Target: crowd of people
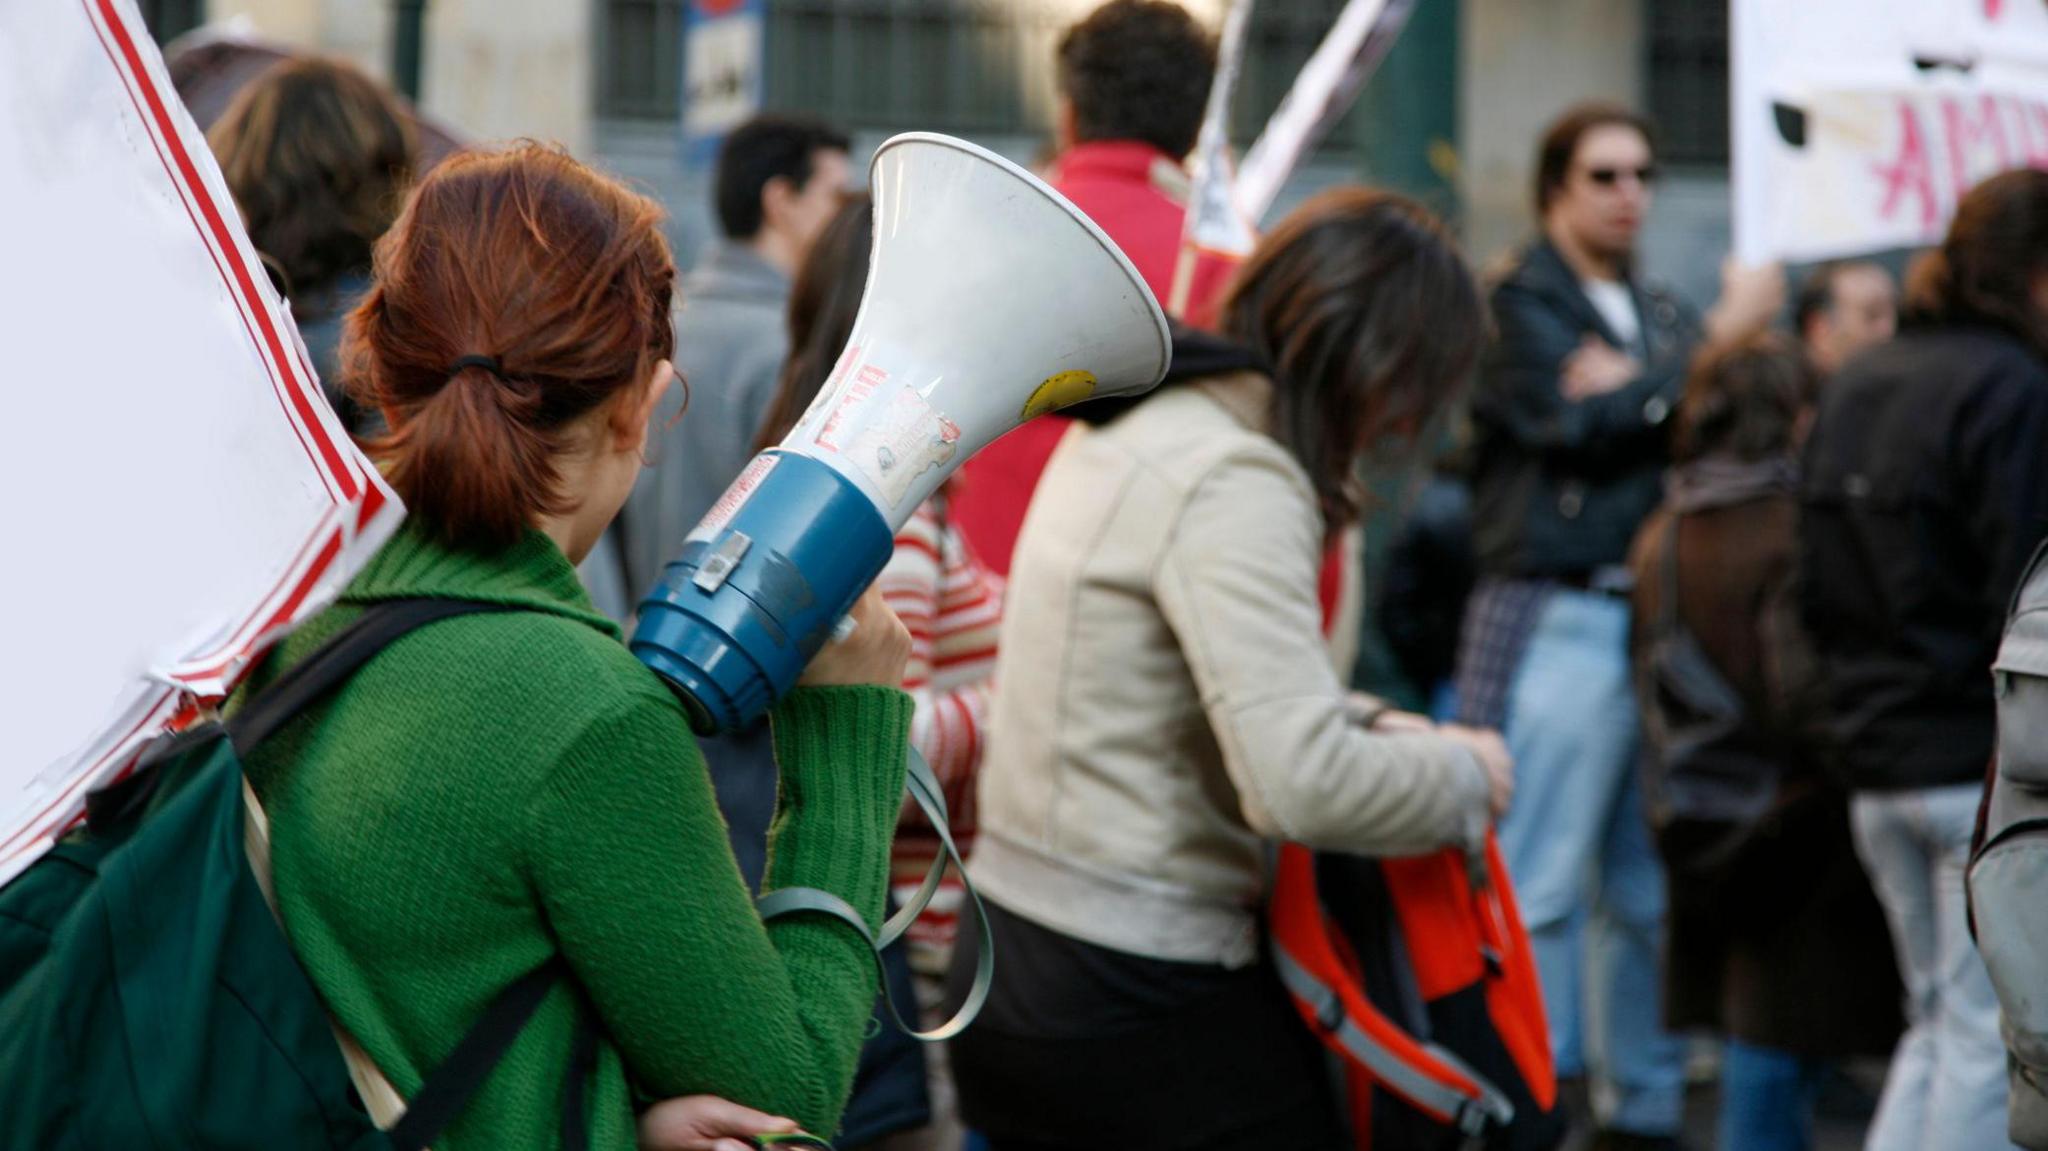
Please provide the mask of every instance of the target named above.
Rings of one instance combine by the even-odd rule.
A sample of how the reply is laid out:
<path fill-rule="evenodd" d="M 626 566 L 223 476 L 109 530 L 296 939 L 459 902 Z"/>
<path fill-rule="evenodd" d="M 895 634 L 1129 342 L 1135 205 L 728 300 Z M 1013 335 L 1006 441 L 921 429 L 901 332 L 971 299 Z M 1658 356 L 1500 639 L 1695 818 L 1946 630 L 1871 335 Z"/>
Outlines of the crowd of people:
<path fill-rule="evenodd" d="M 1653 125 L 1621 105 L 1570 108 L 1536 142 L 1532 238 L 1482 282 L 1446 222 L 1404 196 L 1355 186 L 1321 191 L 1274 225 L 1240 266 L 1202 259 L 1166 379 L 1150 394 L 1037 417 L 969 462 L 906 523 L 848 638 L 828 645 L 759 729 L 697 741 L 676 698 L 618 642 L 634 604 L 754 452 L 776 443 L 823 387 L 862 303 L 873 217 L 846 134 L 802 118 L 761 115 L 725 138 L 713 182 L 719 241 L 681 273 L 653 202 L 548 146 L 470 148 L 417 173 L 400 105 L 347 65 L 296 59 L 253 80 L 209 133 L 224 174 L 342 418 L 408 505 L 407 523 L 326 611 L 276 649 L 244 690 L 259 689 L 375 603 L 436 596 L 496 605 L 401 642 L 248 762 L 272 826 L 278 911 L 331 1013 L 402 1093 L 417 1089 L 498 991 L 556 955 L 572 975 L 436 1147 L 530 1146 L 558 1131 L 581 1033 L 597 1036 L 587 1103 L 592 1146 L 731 1150 L 800 1130 L 891 1151 L 1364 1146 L 1361 1113 L 1290 998 L 1262 929 L 1276 843 L 1356 856 L 1484 855 L 1496 833 L 1540 984 L 1561 1115 L 1608 1149 L 1681 1147 L 1691 1036 L 1717 1040 L 1721 1148 L 1809 1148 L 1819 1086 L 1848 1058 L 1891 1060 L 1867 1140 L 1873 1150 L 2005 1147 L 2005 1060 L 1991 985 L 1966 927 L 1961 873 L 1995 734 L 1990 668 L 2007 600 L 2048 524 L 2048 172 L 2013 171 L 1979 185 L 1900 291 L 1883 263 L 1828 263 L 1790 292 L 1783 268 L 1729 265 L 1706 312 L 1642 277 L 1635 254 L 1659 175 Z M 1187 11 L 1162 0 L 1112 0 L 1065 31 L 1050 184 L 1111 235 L 1161 301 L 1170 297 L 1215 41 Z M 878 926 L 941 853 L 936 830 L 901 800 L 906 746 L 935 768 L 1000 958 L 992 996 L 968 1032 L 930 1048 L 879 1025 L 868 945 L 841 923 L 759 917 L 755 892 L 820 887 Z M 934 1018 L 958 1007 L 975 970 L 957 875 L 886 962 L 888 983 Z M 1426 703 L 1407 711 L 1353 684 L 1361 636 L 1391 643 Z M 1363 524 L 1395 540 L 1368 580 Z"/>

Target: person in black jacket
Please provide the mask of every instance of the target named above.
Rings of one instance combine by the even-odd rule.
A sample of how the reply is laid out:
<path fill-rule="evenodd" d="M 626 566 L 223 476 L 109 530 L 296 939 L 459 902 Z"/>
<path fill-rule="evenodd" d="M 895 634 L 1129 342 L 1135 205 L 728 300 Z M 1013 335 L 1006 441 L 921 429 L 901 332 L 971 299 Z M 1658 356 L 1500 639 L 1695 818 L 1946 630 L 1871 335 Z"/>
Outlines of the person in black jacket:
<path fill-rule="evenodd" d="M 1486 357 L 1475 396 L 1474 523 L 1480 579 L 1466 611 L 1458 671 L 1458 713 L 1462 723 L 1502 728 L 1521 774 L 1521 789 L 1499 832 L 1543 980 L 1557 1072 L 1570 1078 L 1587 1072 L 1581 1029 L 1587 925 L 1596 875 L 1602 942 L 1595 994 L 1603 998 L 1605 1098 L 1616 1102 L 1603 1118 L 1605 1147 L 1669 1145 L 1682 1119 L 1682 1048 L 1660 1028 L 1658 956 L 1665 908 L 1663 875 L 1644 823 L 1634 770 L 1638 735 L 1628 664 L 1628 548 L 1639 523 L 1659 501 L 1667 428 L 1691 353 L 1703 333 L 1725 339 L 1766 325 L 1783 298 L 1781 270 L 1725 268 L 1723 298 L 1703 325 L 1677 297 L 1642 283 L 1633 272 L 1633 247 L 1649 205 L 1655 168 L 1648 124 L 1624 107 L 1594 104 L 1571 109 L 1548 130 L 1539 149 L 1535 200 L 1543 231 L 1492 291 L 1497 338 Z"/>
<path fill-rule="evenodd" d="M 2028 169 L 1993 177 L 1964 197 L 1942 247 L 1923 256 L 1909 278 L 1905 324 L 1898 338 L 1851 361 L 1825 393 L 1804 457 L 1800 567 L 1802 609 L 1826 683 L 1829 750 L 1854 791 L 1852 822 L 1859 853 L 1886 910 L 1908 996 L 1909 1029 L 1896 1054 L 1868 1146 L 1875 1151 L 1897 1148 L 2005 1146 L 2005 1077 L 1994 992 L 1967 932 L 1962 883 L 1979 796 L 1996 733 L 1991 665 L 2017 578 L 2048 528 L 2048 173 Z"/>

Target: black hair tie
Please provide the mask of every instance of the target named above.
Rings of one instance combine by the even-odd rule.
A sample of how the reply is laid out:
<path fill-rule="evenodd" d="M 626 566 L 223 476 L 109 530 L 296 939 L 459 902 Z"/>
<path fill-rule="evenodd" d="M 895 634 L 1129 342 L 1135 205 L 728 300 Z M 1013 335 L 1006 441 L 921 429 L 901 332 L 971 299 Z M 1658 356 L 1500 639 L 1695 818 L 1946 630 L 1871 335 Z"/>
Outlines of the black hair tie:
<path fill-rule="evenodd" d="M 454 375 L 469 367 L 479 367 L 502 380 L 506 377 L 497 358 L 485 355 L 470 354 L 462 356 L 453 362 L 449 369 L 449 375 Z"/>

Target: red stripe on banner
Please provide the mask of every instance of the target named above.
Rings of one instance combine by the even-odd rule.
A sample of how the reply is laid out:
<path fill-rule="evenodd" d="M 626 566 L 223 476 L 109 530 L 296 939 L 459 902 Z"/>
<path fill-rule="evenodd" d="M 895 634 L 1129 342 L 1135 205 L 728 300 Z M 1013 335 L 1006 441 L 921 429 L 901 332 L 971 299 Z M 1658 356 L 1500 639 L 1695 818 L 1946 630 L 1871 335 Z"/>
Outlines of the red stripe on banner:
<path fill-rule="evenodd" d="M 164 142 L 158 143 L 155 133 L 146 133 L 173 184 L 182 194 L 179 198 L 207 253 L 238 305 L 238 315 L 251 341 L 260 347 L 267 343 L 274 356 L 282 357 L 282 342 L 264 300 L 255 291 L 238 248 L 230 242 L 218 210 L 197 174 L 126 28 L 109 0 L 97 0 L 99 11 L 129 69 L 125 75 L 104 33 L 99 38 L 139 115 L 154 120 Z M 346 466 L 307 397 L 300 378 L 288 370 L 290 361 L 265 362 L 281 404 L 295 403 L 308 431 L 288 417 L 287 421 L 320 475 L 342 493 L 342 502 L 356 500 L 358 476 L 352 466 Z M 191 674 L 213 674 L 237 659 L 246 640 L 289 617 L 275 616 L 252 634 L 256 616 L 239 627 L 220 658 Z M 287 611 L 296 610 L 338 552 L 331 537 L 329 546 L 289 594 Z M 360 531 L 388 501 L 376 486 L 364 481 L 354 527 Z M 273 588 L 259 602 L 275 600 L 306 550 L 321 537 L 309 537 Z M 191 210 L 195 200 L 207 218 L 221 253 L 205 242 L 207 230 Z M 252 314 L 264 331 L 261 337 L 250 323 Z M 236 266 L 233 275 L 221 262 L 224 256 Z M 149 106 L 147 113 L 136 98 L 138 91 Z M 165 146 L 171 148 L 177 164 L 165 155 Z M 317 441 L 317 446 L 306 439 L 309 430 Z M 91 21 L 99 34 L 101 21 Z M 93 0 L 87 0 L 89 18 Z"/>
<path fill-rule="evenodd" d="M 292 348 L 295 358 L 301 369 L 300 379 L 311 381 L 316 388 L 319 384 L 318 375 L 305 350 L 302 339 L 292 341 Z M 355 452 L 342 452 L 350 476 L 362 482 L 366 492 L 376 486 L 363 477 L 361 459 Z"/>
<path fill-rule="evenodd" d="M 184 208 L 184 220 L 193 221 L 193 231 L 198 231 L 201 238 L 201 248 L 207 252 L 207 260 L 213 260 L 213 268 L 221 277 L 221 282 L 233 294 L 233 284 L 211 244 L 204 244 L 207 231 L 193 212 L 193 203 L 178 182 L 178 174 L 171 169 L 169 156 L 164 156 L 164 146 L 156 140 L 156 133 L 144 130 L 142 134 L 156 153 L 156 159 L 164 168 L 164 174 L 170 177 L 170 183 L 178 195 L 178 207 Z M 313 471 L 327 483 L 330 494 L 334 494 L 334 479 L 319 467 L 319 457 L 313 453 L 313 446 L 299 427 L 299 423 L 291 417 L 291 407 L 285 396 L 285 385 L 279 382 L 279 376 L 269 363 L 264 363 L 264 371 L 270 372 L 270 391 L 285 414 L 285 422 L 299 442 L 299 447 L 313 463 Z M 121 76 L 121 90 L 127 93 L 127 97 L 137 116 L 147 125 L 151 113 L 144 113 L 141 101 L 135 98 L 135 89 L 121 73 L 113 45 L 106 43 L 106 37 L 95 20 L 88 20 L 92 28 L 92 34 L 100 39 L 100 47 L 106 51 L 106 59 L 115 64 L 115 76 Z M 247 307 L 242 307 L 242 299 L 236 296 L 236 318 L 242 322 L 242 332 L 246 332 L 251 343 L 262 351 L 262 340 L 256 336 L 256 326 L 251 325 Z M 263 360 L 259 353 L 258 360 Z"/>
<path fill-rule="evenodd" d="M 150 143 L 178 195 L 177 201 L 202 239 L 202 246 L 223 282 L 233 292 L 230 275 L 211 245 L 204 242 L 205 231 L 198 218 L 193 212 L 191 198 L 178 182 L 170 160 L 154 134 L 145 130 L 144 137 Z M 97 21 L 92 21 L 88 10 L 89 21 L 123 84 L 123 89 L 139 116 L 147 122 L 148 115 L 118 65 L 113 45 L 109 44 Z M 333 492 L 333 482 L 318 466 L 318 460 L 313 447 L 296 421 L 289 419 L 289 408 L 286 406 L 287 422 L 309 458 L 314 462 L 316 471 Z M 251 343 L 260 349 L 261 341 L 241 300 L 236 297 L 236 315 Z M 287 405 L 284 389 L 274 368 L 265 361 L 265 367 L 271 378 L 274 394 L 283 408 Z"/>
<path fill-rule="evenodd" d="M 250 616 L 219 646 L 211 651 L 198 654 L 176 665 L 184 679 L 203 678 L 218 673 L 235 660 L 261 632 L 263 605 L 270 603 L 285 591 L 294 571 L 299 571 L 308 553 L 329 536 L 323 532 L 329 519 L 324 519 L 302 543 L 271 588 L 257 602 Z M 323 562 L 316 559 L 307 574 L 300 577 L 302 581 L 310 576 L 317 579 L 322 572 Z"/>
<path fill-rule="evenodd" d="M 373 482 L 366 482 L 364 496 L 359 507 L 355 527 L 356 534 L 362 533 L 368 526 L 373 518 L 385 506 L 386 498 L 381 487 Z"/>
<path fill-rule="evenodd" d="M 264 364 L 288 424 L 337 505 L 354 505 L 352 518 L 337 509 L 311 533 L 211 668 L 223 670 L 266 634 L 291 621 L 351 540 L 391 503 L 388 495 L 360 471 L 360 458 L 337 447 L 308 388 L 315 376 L 296 341 L 287 341 L 206 185 L 201 181 L 153 78 L 143 63 L 131 32 L 110 0 L 81 0 L 82 8 L 140 120 L 163 169 L 237 309 L 238 317 L 253 346 L 270 354 Z M 179 729 L 198 715 L 187 692 L 169 687 L 145 702 L 142 717 L 0 845 L 1 866 L 76 825 L 83 816 L 79 796 L 112 767 L 117 780 L 130 771 L 141 749 L 125 746 L 151 729 Z M 285 599 L 267 618 L 261 613 L 282 593 Z M 300 572 L 305 555 L 318 544 L 320 550 Z"/>
<path fill-rule="evenodd" d="M 180 178 L 196 204 L 233 275 L 230 287 L 253 314 L 275 369 L 286 374 L 289 396 L 314 443 L 317 464 L 335 481 L 344 501 L 352 501 L 358 496 L 357 480 L 332 441 L 297 376 L 289 371 L 290 361 L 267 305 L 256 287 L 219 210 L 195 168 L 126 27 L 110 0 L 96 0 L 101 17 L 126 64 L 133 90 L 138 90 L 175 166 L 174 180 Z"/>
<path fill-rule="evenodd" d="M 337 526 L 327 534 L 320 551 L 292 587 L 283 603 L 267 617 L 253 616 L 235 633 L 236 638 L 219 657 L 201 666 L 185 668 L 178 677 L 185 681 L 209 678 L 222 673 L 233 663 L 247 653 L 250 645 L 272 630 L 289 621 L 341 552 L 345 534 Z M 268 603 L 277 594 L 274 589 L 262 602 Z M 316 535 L 307 541 L 308 546 L 323 538 Z M 296 559 L 284 578 L 289 578 L 289 572 L 298 566 Z"/>
<path fill-rule="evenodd" d="M 260 635 L 284 624 L 292 618 L 342 550 L 345 534 L 337 527 L 329 536 L 321 551 L 286 600 L 269 619 L 258 633 Z"/>

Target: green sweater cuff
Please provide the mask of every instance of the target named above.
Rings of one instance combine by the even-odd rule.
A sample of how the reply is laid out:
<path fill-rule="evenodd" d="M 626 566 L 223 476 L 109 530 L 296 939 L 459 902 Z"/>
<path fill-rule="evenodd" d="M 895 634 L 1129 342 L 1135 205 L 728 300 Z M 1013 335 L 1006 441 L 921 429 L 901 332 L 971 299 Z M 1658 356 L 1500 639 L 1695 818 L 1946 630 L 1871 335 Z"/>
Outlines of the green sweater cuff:
<path fill-rule="evenodd" d="M 796 687 L 771 713 L 771 729 L 780 782 L 777 814 L 771 831 L 764 891 L 788 887 L 817 887 L 841 896 L 878 929 L 883 918 L 890 846 L 901 805 L 914 702 L 900 689 L 876 686 Z"/>

